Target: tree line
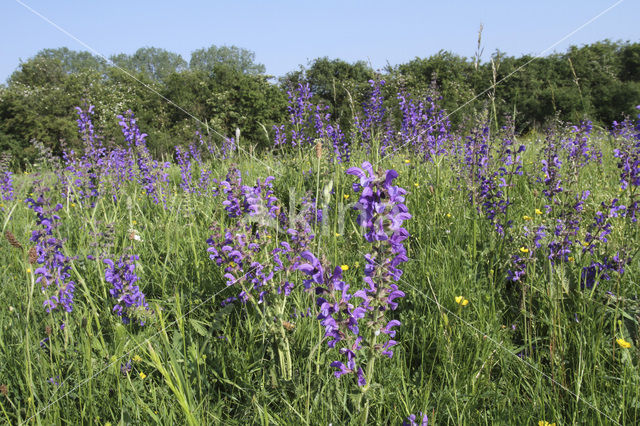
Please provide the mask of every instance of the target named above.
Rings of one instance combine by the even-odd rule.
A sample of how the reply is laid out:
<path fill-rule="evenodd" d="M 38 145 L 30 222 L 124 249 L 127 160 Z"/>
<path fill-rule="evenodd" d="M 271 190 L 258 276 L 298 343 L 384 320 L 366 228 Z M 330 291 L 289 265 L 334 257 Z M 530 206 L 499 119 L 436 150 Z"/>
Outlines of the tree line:
<path fill-rule="evenodd" d="M 39 141 L 59 155 L 65 145 L 72 148 L 78 144 L 75 107 L 87 103 L 96 105 L 94 121 L 107 143 L 121 140 L 115 117 L 127 110 L 134 111 L 142 129 L 149 134 L 150 146 L 155 155 L 173 155 L 174 145 L 192 140 L 196 131 L 212 137 L 233 136 L 239 128 L 243 139 L 256 147 L 269 148 L 273 140 L 273 126 L 288 121 L 288 93 L 301 82 L 310 84 L 314 104 L 323 104 L 347 132 L 370 91 L 369 79 L 385 79 L 384 103 L 393 108 L 398 93 L 408 93 L 415 99 L 433 97 L 447 111 L 454 126 L 463 126 L 481 110 L 488 109 L 493 118 L 500 122 L 510 115 L 519 132 L 537 130 L 554 118 L 574 122 L 587 118 L 604 127 L 634 113 L 634 107 L 640 104 L 640 43 L 616 42 L 606 40 L 537 58 L 527 55 L 516 57 L 497 51 L 484 63 L 443 50 L 427 58 L 417 58 L 406 63 L 375 70 L 364 61 L 350 62 L 322 57 L 277 79 L 266 74 L 264 65 L 256 63 L 254 52 L 233 46 L 213 46 L 193 51 L 188 62 L 178 54 L 154 47 L 141 48 L 133 54 L 116 54 L 107 61 L 88 52 L 70 50 L 66 48 L 46 49 L 20 64 L 4 85 L 0 85 L 0 152 L 12 152 L 20 163 L 33 161 L 37 153 L 32 141 Z"/>

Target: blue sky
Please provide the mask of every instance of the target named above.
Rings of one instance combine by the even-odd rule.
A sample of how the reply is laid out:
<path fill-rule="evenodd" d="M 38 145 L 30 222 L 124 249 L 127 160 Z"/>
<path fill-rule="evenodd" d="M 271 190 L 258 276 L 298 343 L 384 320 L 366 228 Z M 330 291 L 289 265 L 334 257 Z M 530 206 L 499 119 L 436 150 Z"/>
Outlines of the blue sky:
<path fill-rule="evenodd" d="M 597 1 L 593 0 L 483 1 L 422 1 L 334 0 L 312 1 L 301 0 L 151 1 L 81 1 L 20 0 L 105 56 L 120 53 L 131 53 L 143 46 L 160 47 L 180 54 L 188 61 L 192 50 L 212 45 L 234 45 L 255 51 L 257 62 L 265 64 L 268 74 L 280 76 L 318 57 L 340 58 L 349 61 L 366 60 L 375 68 L 407 62 L 416 57 L 426 57 L 444 49 L 470 58 L 475 53 L 479 24 L 483 24 L 484 59 L 497 49 L 512 55 L 540 53 L 616 2 L 616 0 Z M 0 5 L 0 82 L 5 81 L 18 65 L 44 48 L 67 47 L 74 50 L 89 50 L 28 10 L 16 0 L 3 0 Z M 640 42 L 640 1 L 626 0 L 548 52 L 563 51 L 570 45 L 581 45 L 604 39 Z"/>

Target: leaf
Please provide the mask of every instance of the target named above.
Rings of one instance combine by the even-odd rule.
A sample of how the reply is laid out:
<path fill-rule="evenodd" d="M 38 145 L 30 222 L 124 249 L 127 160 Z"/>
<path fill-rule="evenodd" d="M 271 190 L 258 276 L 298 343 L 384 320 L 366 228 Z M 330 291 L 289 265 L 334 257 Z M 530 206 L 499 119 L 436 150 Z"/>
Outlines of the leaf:
<path fill-rule="evenodd" d="M 330 202 L 331 196 L 331 192 L 333 188 L 333 180 L 330 180 L 329 183 L 324 186 L 323 191 L 324 203 L 327 204 Z"/>
<path fill-rule="evenodd" d="M 194 331 L 200 335 L 201 336 L 206 336 L 209 334 L 207 330 L 204 325 L 205 323 L 194 319 L 190 319 L 190 323 Z"/>

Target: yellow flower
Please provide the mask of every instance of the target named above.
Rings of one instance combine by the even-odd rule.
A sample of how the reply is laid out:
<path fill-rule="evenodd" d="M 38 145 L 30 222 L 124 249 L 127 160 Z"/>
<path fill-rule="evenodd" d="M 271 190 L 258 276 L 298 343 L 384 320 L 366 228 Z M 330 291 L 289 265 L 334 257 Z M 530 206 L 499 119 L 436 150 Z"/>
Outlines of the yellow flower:
<path fill-rule="evenodd" d="M 348 199 L 350 195 L 348 194 L 344 194 L 343 197 L 346 201 Z"/>
<path fill-rule="evenodd" d="M 469 301 L 462 296 L 456 296 L 455 299 L 456 303 L 461 304 L 459 305 L 464 306 L 468 305 Z"/>
<path fill-rule="evenodd" d="M 591 243 L 584 241 L 586 242 L 582 242 L 582 244 L 584 247 L 588 247 L 590 244 Z"/>
<path fill-rule="evenodd" d="M 406 159 L 404 161 L 405 164 L 410 164 L 410 160 Z"/>
<path fill-rule="evenodd" d="M 336 237 L 340 237 L 342 235 L 336 232 L 335 235 Z"/>
<path fill-rule="evenodd" d="M 341 265 L 340 267 L 342 271 L 347 271 L 349 268 L 349 266 L 345 264 L 346 265 Z"/>
<path fill-rule="evenodd" d="M 575 261 L 575 258 L 573 256 L 569 256 L 568 259 L 569 262 L 571 262 Z"/>
<path fill-rule="evenodd" d="M 29 274 L 31 273 L 31 269 L 29 267 L 27 270 L 28 275 Z"/>
<path fill-rule="evenodd" d="M 632 346 L 630 342 L 628 342 L 625 340 L 621 338 L 622 339 L 616 339 L 617 343 L 623 348 L 629 348 Z"/>
<path fill-rule="evenodd" d="M 543 213 L 541 210 L 536 208 L 535 211 L 536 214 L 538 215 L 542 215 Z"/>
<path fill-rule="evenodd" d="M 144 380 L 147 377 L 145 373 L 141 372 L 139 374 L 140 378 Z"/>
<path fill-rule="evenodd" d="M 229 266 L 231 267 L 235 267 L 236 265 L 236 263 L 232 261 L 230 263 L 229 261 Z"/>
<path fill-rule="evenodd" d="M 528 253 L 529 251 L 529 249 L 525 247 L 521 247 L 520 250 L 523 253 Z"/>
<path fill-rule="evenodd" d="M 540 422 L 539 420 L 538 426 L 556 426 L 556 423 L 550 423 L 546 421 L 542 420 Z"/>
<path fill-rule="evenodd" d="M 528 221 L 532 220 L 532 218 L 526 215 L 524 215 L 523 218 L 523 220 Z"/>
<path fill-rule="evenodd" d="M 414 186 L 418 188 L 419 188 L 419 183 L 415 182 L 417 183 L 414 183 Z"/>
<path fill-rule="evenodd" d="M 449 213 L 447 213 L 446 216 L 447 218 L 451 218 L 452 215 Z"/>
<path fill-rule="evenodd" d="M 132 222 L 132 225 L 136 225 L 137 223 L 136 219 L 135 221 L 134 219 Z"/>
<path fill-rule="evenodd" d="M 77 205 L 75 203 L 71 203 L 71 207 L 75 207 Z"/>
<path fill-rule="evenodd" d="M 139 355 L 135 355 L 132 359 L 134 362 L 138 362 L 142 361 L 142 359 Z"/>

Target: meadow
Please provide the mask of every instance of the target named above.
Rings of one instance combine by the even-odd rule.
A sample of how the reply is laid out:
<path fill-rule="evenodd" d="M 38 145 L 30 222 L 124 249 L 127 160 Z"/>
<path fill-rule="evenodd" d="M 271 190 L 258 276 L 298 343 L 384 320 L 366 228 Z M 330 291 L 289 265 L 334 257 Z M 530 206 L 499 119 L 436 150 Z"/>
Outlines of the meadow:
<path fill-rule="evenodd" d="M 103 141 L 91 121 L 93 106 L 78 107 L 78 126 L 84 149 L 56 158 L 40 144 L 41 159 L 22 172 L 10 171 L 8 158 L 0 167 L 0 220 L 3 238 L 0 248 L 0 418 L 8 424 L 427 424 L 590 424 L 636 424 L 640 422 L 638 259 L 638 188 L 640 184 L 640 125 L 632 120 L 614 124 L 613 131 L 582 123 L 554 123 L 544 132 L 519 136 L 508 119 L 502 127 L 490 113 L 473 116 L 462 130 L 453 130 L 436 98 L 416 100 L 401 92 L 393 109 L 380 98 L 381 81 L 371 81 L 370 99 L 355 110 L 351 129 L 341 129 L 322 106 L 313 105 L 307 85 L 290 91 L 289 122 L 274 129 L 273 149 L 257 153 L 246 140 L 200 134 L 177 146 L 174 159 L 152 159 L 143 130 L 130 111 L 118 117 L 123 140 Z"/>

